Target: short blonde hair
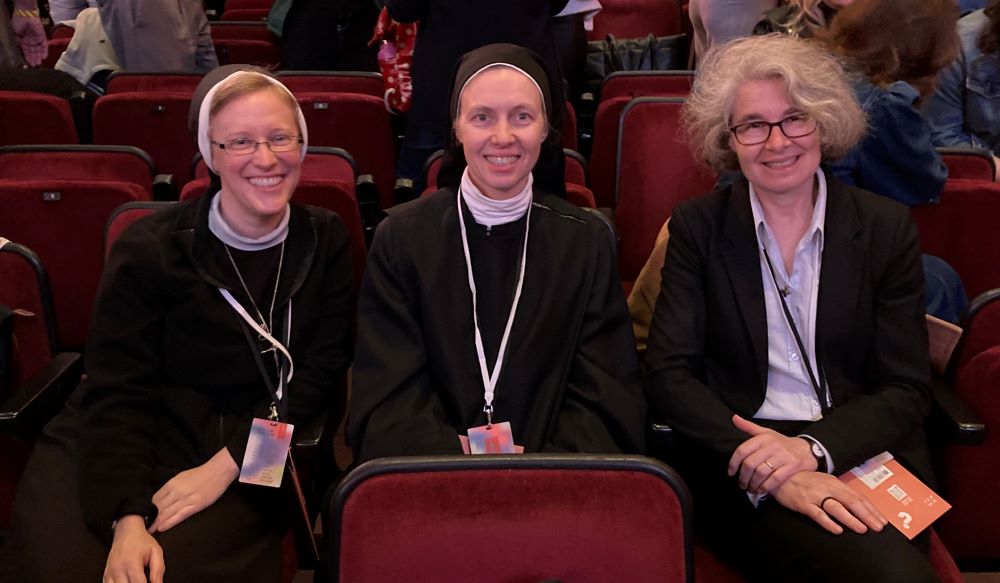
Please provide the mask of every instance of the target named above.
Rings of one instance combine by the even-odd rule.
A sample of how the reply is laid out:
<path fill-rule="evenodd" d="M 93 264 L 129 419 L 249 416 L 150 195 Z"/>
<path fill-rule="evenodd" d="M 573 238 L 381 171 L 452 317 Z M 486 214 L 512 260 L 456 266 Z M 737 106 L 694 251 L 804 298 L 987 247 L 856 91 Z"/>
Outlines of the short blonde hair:
<path fill-rule="evenodd" d="M 230 103 L 238 98 L 260 91 L 272 91 L 288 106 L 294 117 L 298 108 L 295 98 L 287 91 L 275 85 L 261 74 L 233 74 L 219 83 L 210 105 L 209 120 L 213 119 L 218 113 Z"/>
<path fill-rule="evenodd" d="M 842 158 L 866 133 L 866 118 L 840 62 L 814 41 L 776 34 L 736 39 L 715 48 L 700 66 L 690 97 L 684 107 L 682 117 L 693 153 L 716 171 L 734 170 L 739 168 L 737 156 L 730 146 L 730 126 L 735 97 L 739 88 L 749 81 L 776 80 L 783 82 L 790 100 L 817 122 L 822 155 L 826 161 Z"/>

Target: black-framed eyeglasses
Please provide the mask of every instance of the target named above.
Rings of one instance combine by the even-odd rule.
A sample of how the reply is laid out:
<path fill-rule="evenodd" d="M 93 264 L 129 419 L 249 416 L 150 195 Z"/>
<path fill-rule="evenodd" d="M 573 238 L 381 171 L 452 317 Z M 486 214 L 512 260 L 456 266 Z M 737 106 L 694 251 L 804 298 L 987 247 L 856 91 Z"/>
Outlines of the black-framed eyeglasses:
<path fill-rule="evenodd" d="M 729 128 L 739 144 L 748 146 L 761 144 L 768 140 L 774 127 L 778 127 L 787 138 L 800 138 L 811 134 L 816 131 L 817 127 L 816 121 L 806 114 L 794 114 L 776 122 L 769 122 L 761 120 L 735 125 Z"/>
<path fill-rule="evenodd" d="M 222 142 L 211 142 L 229 154 L 240 156 L 253 154 L 257 149 L 260 144 L 266 144 L 271 151 L 277 153 L 291 151 L 297 149 L 303 142 L 302 136 L 278 134 L 263 141 L 256 141 L 245 138 L 236 138 Z"/>

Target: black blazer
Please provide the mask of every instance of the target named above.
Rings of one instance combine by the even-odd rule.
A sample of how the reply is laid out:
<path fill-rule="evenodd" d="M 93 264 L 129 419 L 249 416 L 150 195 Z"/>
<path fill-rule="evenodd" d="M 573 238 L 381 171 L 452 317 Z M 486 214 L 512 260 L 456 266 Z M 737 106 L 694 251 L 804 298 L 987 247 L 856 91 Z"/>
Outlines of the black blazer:
<path fill-rule="evenodd" d="M 928 480 L 931 468 L 921 424 L 930 408 L 928 344 L 924 312 L 924 282 L 917 232 L 905 206 L 829 179 L 816 326 L 816 349 L 832 394 L 833 408 L 822 420 L 795 428 L 818 439 L 829 451 L 838 474 L 888 449 Z M 646 360 L 648 374 L 646 387 L 652 413 L 670 424 L 689 453 L 698 456 L 705 471 L 723 473 L 734 449 L 748 437 L 730 423 L 733 412 L 750 419 L 765 400 L 767 372 L 767 327 L 759 253 L 746 180 L 734 184 L 678 206 L 671 217 L 671 237 L 662 274 L 662 286 L 653 317 Z"/>

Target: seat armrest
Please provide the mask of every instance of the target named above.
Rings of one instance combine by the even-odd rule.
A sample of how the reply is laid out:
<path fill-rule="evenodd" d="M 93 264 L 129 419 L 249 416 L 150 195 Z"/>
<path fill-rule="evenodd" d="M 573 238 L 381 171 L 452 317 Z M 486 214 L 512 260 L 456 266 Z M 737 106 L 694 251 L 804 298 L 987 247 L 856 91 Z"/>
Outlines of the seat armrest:
<path fill-rule="evenodd" d="M 303 426 L 296 429 L 293 445 L 295 450 L 312 449 L 319 445 L 327 422 L 328 417 L 328 413 L 321 413 L 315 417 L 308 423 Z M 306 453 L 301 451 L 298 453 Z"/>
<path fill-rule="evenodd" d="M 79 383 L 82 372 L 82 358 L 79 353 L 71 352 L 58 353 L 35 377 L 24 382 L 4 396 L 0 404 L 0 428 L 35 431 L 39 429 L 60 410 L 69 394 Z"/>
<path fill-rule="evenodd" d="M 173 174 L 161 174 L 156 175 L 153 179 L 152 188 L 154 200 L 161 201 L 174 201 L 178 199 L 179 194 L 178 187 L 175 183 Z"/>
<path fill-rule="evenodd" d="M 928 418 L 928 429 L 935 434 L 933 438 L 942 439 L 949 443 L 961 445 L 977 445 L 984 442 L 986 434 L 986 428 L 984 423 L 980 418 L 952 389 L 949 385 L 942 380 L 935 378 L 931 384 L 934 401 L 933 407 Z"/>

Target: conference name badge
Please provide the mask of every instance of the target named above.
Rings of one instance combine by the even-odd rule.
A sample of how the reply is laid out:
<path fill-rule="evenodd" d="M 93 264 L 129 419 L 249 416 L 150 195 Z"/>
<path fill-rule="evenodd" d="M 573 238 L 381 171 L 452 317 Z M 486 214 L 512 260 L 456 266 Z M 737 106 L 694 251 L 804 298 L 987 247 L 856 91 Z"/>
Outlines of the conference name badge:
<path fill-rule="evenodd" d="M 280 487 L 295 425 L 271 420 L 254 418 L 252 424 L 247 446 L 238 480 L 242 483 L 272 487 Z"/>

